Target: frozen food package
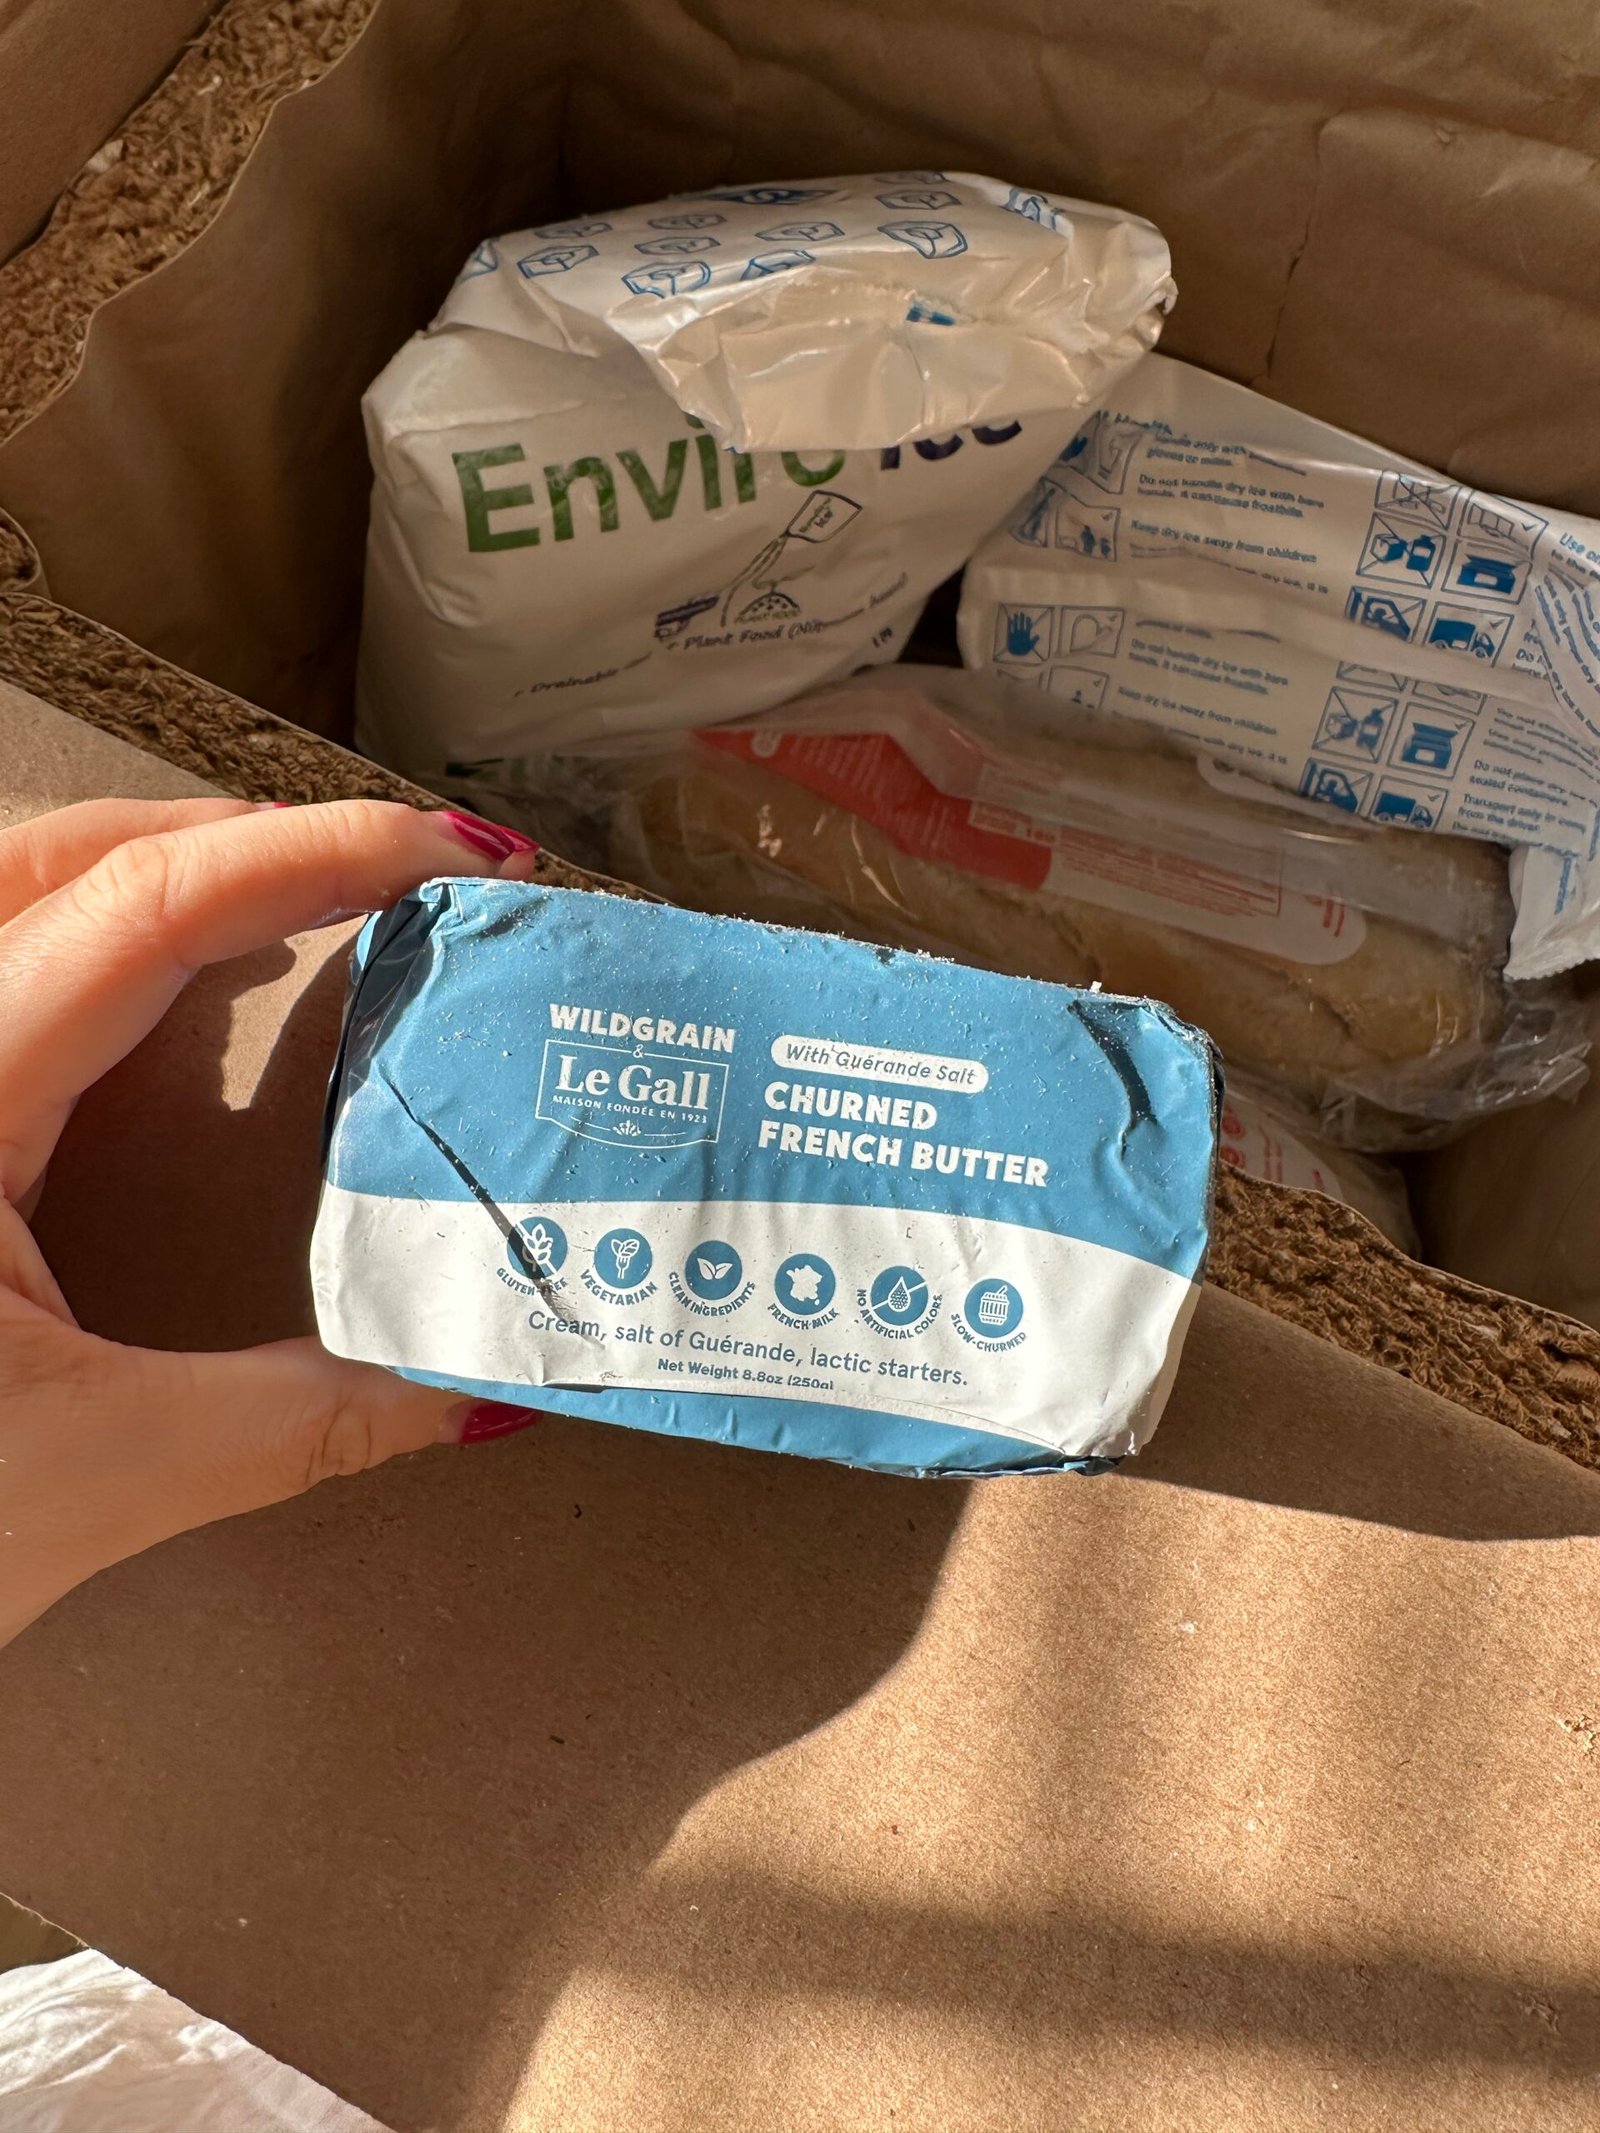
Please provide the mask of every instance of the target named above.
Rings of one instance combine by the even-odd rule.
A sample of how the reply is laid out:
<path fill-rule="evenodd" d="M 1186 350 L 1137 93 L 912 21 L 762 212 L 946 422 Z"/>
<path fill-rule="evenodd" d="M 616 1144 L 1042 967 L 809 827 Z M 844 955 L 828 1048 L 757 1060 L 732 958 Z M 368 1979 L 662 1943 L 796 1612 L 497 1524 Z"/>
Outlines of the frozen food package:
<path fill-rule="evenodd" d="M 359 941 L 331 1112 L 311 1270 L 320 1333 L 332 1351 L 470 1394 L 658 1431 L 919 1476 L 1097 1470 L 1138 1450 L 1160 1417 L 1203 1276 L 1214 1175 L 1218 1080 L 1214 1048 L 1164 1007 L 1010 978 L 923 956 L 587 891 L 473 879 L 431 882 L 370 922 Z"/>
<path fill-rule="evenodd" d="M 470 795 L 475 767 L 607 733 L 688 726 L 765 706 L 902 650 L 928 593 L 956 569 L 1056 458 L 1088 408 L 1153 341 L 1174 295 L 1165 241 L 1139 217 L 979 176 L 921 171 L 728 187 L 511 233 L 478 246 L 432 324 L 396 353 L 363 402 L 374 477 L 358 692 L 357 735 L 367 752 L 437 790 Z"/>
<path fill-rule="evenodd" d="M 1193 757 L 1158 733 L 960 670 L 901 666 L 860 677 L 749 721 L 545 759 L 520 805 L 551 841 L 674 900 L 951 954 L 989 968 L 1159 998 L 1211 1033 L 1229 1066 L 1288 1092 L 1338 1145 L 1382 1150 L 1433 1145 L 1477 1117 L 1579 1085 L 1588 1041 L 1566 984 L 1508 985 L 1503 975 L 1510 912 L 1505 852 L 1471 839 L 1408 837 L 1272 790 L 1226 763 Z M 498 804 L 519 811 L 516 787 L 504 785 Z"/>
<path fill-rule="evenodd" d="M 1418 1255 L 1419 1243 L 1402 1172 L 1396 1163 L 1347 1149 L 1335 1149 L 1319 1138 L 1315 1122 L 1297 1110 L 1289 1098 L 1235 1075 L 1229 1076 L 1219 1118 L 1218 1160 L 1229 1168 L 1264 1183 L 1320 1193 L 1355 1209 L 1411 1257 Z"/>
<path fill-rule="evenodd" d="M 1153 355 L 1114 386 L 1010 519 L 985 542 L 966 572 L 959 623 L 963 659 L 1069 702 L 1177 731 L 1251 773 L 1365 820 L 1408 829 L 1469 835 L 1518 849 L 1510 976 L 1546 977 L 1600 953 L 1600 525 L 1567 512 L 1484 493 L 1192 366 Z"/>

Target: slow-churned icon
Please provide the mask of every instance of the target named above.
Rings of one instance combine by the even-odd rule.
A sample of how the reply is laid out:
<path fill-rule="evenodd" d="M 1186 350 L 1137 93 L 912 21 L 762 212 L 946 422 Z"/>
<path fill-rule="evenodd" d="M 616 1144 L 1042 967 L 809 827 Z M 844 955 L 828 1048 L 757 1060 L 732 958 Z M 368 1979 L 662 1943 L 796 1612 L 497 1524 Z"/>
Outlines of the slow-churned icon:
<path fill-rule="evenodd" d="M 1008 1280 L 991 1278 L 977 1283 L 967 1294 L 962 1313 L 968 1326 L 980 1339 L 990 1341 L 1006 1340 L 1020 1329 L 1024 1313 L 1023 1297 L 1016 1286 Z"/>

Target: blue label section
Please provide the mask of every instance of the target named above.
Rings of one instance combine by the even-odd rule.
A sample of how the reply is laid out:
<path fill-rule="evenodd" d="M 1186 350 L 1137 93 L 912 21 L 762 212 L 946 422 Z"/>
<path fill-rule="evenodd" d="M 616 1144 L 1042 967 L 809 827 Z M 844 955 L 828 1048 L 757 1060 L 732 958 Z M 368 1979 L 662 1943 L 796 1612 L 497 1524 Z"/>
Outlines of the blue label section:
<path fill-rule="evenodd" d="M 1164 1008 L 995 975 L 887 949 L 584 892 L 463 879 L 430 883 L 362 933 L 327 1154 L 329 1181 L 353 1191 L 405 1199 L 511 1202 L 790 1201 L 957 1213 L 1102 1245 L 1193 1280 L 1203 1268 L 1214 1141 L 1216 1071 L 1209 1045 Z M 771 1050 L 785 1036 L 805 1044 L 780 1064 Z"/>

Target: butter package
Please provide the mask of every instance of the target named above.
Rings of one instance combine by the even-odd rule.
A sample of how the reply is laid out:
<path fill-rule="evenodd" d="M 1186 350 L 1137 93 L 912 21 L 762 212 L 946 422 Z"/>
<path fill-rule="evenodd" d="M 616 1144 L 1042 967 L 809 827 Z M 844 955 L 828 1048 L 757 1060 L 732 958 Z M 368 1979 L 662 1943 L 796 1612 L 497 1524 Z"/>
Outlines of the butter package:
<path fill-rule="evenodd" d="M 467 1393 L 616 1423 L 918 1476 L 1097 1470 L 1139 1449 L 1159 1420 L 1204 1269 L 1216 1144 L 1218 1076 L 1210 1042 L 1159 1005 L 981 971 L 902 951 L 582 891 L 480 880 L 441 880 L 370 921 L 360 937 L 330 1111 L 311 1270 L 321 1337 L 333 1352 Z"/>

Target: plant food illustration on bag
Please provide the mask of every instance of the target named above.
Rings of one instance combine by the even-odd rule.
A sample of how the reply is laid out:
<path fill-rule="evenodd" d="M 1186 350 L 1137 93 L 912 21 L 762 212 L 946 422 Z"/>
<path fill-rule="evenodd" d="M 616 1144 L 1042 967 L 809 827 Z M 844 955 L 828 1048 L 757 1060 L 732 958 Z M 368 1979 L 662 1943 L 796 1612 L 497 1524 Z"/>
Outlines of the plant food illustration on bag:
<path fill-rule="evenodd" d="M 861 506 L 838 492 L 824 489 L 798 508 L 782 534 L 766 545 L 732 584 L 722 603 L 722 624 L 784 623 L 800 615 L 800 602 L 786 587 L 811 572 L 812 564 L 806 557 L 806 549 L 832 540 L 861 516 Z"/>

